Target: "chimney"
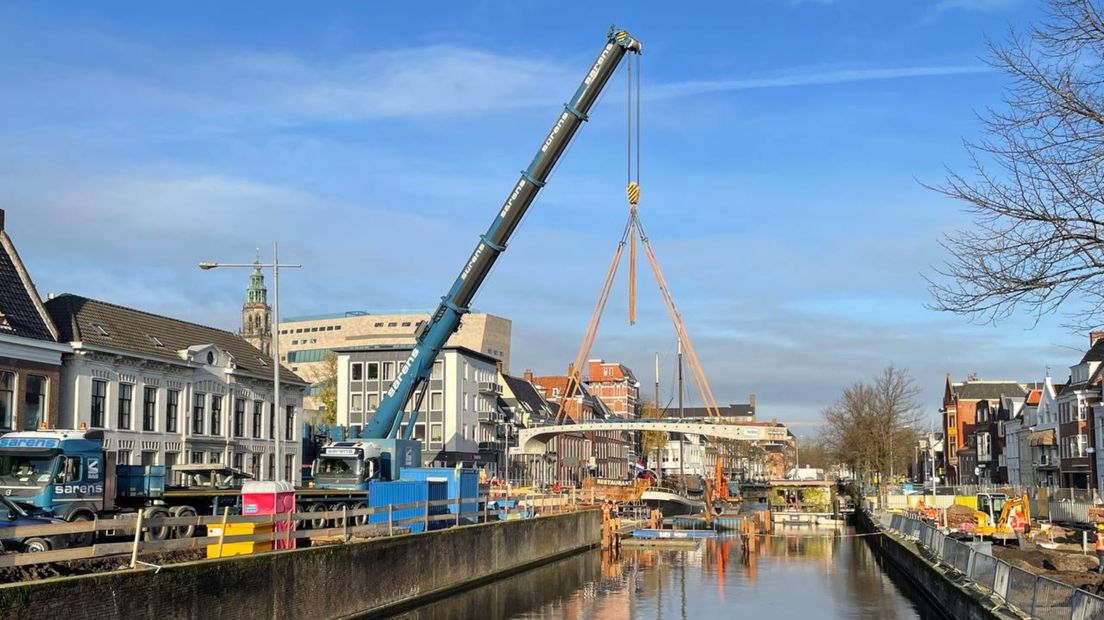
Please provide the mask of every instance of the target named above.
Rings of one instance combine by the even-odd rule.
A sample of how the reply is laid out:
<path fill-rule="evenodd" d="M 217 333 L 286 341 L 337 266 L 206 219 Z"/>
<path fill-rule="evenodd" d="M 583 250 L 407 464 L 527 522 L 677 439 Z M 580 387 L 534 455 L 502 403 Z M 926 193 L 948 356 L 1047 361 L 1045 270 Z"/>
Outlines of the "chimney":
<path fill-rule="evenodd" d="M 754 415 L 756 408 L 756 400 L 757 402 L 756 394 L 749 394 L 749 403 L 752 414 Z"/>
<path fill-rule="evenodd" d="M 531 370 L 532 369 L 526 369 L 523 374 L 523 379 L 527 382 L 532 383 L 533 378 L 533 374 Z"/>
<path fill-rule="evenodd" d="M 972 373 L 967 377 L 967 381 L 978 381 L 978 377 L 977 373 Z"/>
<path fill-rule="evenodd" d="M 4 231 L 5 215 L 4 209 L 0 209 L 0 232 Z"/>
<path fill-rule="evenodd" d="M 1090 347 L 1094 346 L 1101 338 L 1104 338 L 1104 331 L 1090 331 L 1089 335 L 1090 339 Z M 0 212 L 0 229 L 2 229 L 2 212 Z"/>

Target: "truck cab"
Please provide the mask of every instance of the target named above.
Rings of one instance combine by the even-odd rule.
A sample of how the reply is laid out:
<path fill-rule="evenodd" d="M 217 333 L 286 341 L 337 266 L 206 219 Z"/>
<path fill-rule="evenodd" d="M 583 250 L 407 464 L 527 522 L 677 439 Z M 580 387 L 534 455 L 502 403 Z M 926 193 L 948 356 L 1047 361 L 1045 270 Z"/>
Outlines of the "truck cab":
<path fill-rule="evenodd" d="M 69 520 L 76 512 L 95 514 L 103 509 L 108 468 L 102 446 L 102 431 L 30 431 L 10 433 L 0 437 L 0 493 L 13 502 L 34 509 L 52 513 L 58 517 Z"/>
<path fill-rule="evenodd" d="M 338 490 L 367 490 L 371 480 L 399 480 L 401 467 L 417 467 L 421 465 L 421 442 L 395 439 L 359 439 L 333 442 L 322 447 L 312 467 L 312 476 L 316 488 Z"/>

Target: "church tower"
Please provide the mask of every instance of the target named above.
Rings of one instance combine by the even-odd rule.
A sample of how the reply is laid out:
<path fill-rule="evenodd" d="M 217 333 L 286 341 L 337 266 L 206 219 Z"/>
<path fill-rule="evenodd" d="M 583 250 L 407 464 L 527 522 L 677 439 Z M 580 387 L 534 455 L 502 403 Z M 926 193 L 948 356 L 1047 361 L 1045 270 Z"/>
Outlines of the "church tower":
<path fill-rule="evenodd" d="M 247 289 L 247 298 L 242 310 L 242 319 L 241 336 L 266 355 L 271 355 L 271 340 L 272 334 L 271 311 L 267 301 L 267 290 L 260 264 L 259 253 L 254 263 L 249 285 Z"/>

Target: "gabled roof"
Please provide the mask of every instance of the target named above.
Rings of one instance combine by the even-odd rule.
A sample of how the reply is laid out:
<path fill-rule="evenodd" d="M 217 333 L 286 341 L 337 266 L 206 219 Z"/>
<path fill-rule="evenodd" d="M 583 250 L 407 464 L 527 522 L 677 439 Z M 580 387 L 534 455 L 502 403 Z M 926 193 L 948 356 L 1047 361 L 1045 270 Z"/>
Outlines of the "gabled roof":
<path fill-rule="evenodd" d="M 216 328 L 158 315 L 72 294 L 63 294 L 46 302 L 45 306 L 58 329 L 60 340 L 64 342 L 81 342 L 84 346 L 100 347 L 133 353 L 139 355 L 176 361 L 183 361 L 178 352 L 199 345 L 214 345 L 232 355 L 237 369 L 260 378 L 270 380 L 273 372 L 271 358 L 234 333 Z M 281 364 L 281 381 L 303 384 L 307 383 Z"/>
<path fill-rule="evenodd" d="M 555 410 L 540 394 L 532 384 L 523 379 L 504 374 L 503 378 L 512 393 L 519 403 L 523 403 L 527 405 L 532 415 L 547 417 L 555 416 Z"/>
<path fill-rule="evenodd" d="M 1104 338 L 1100 338 L 1088 349 L 1079 363 L 1082 364 L 1089 362 L 1099 362 L 1104 361 Z"/>
<path fill-rule="evenodd" d="M 1017 382 L 1009 381 L 968 381 L 955 386 L 955 395 L 961 400 L 998 400 L 1004 396 L 1024 396 L 1026 391 L 1023 385 Z"/>
<path fill-rule="evenodd" d="M 1026 405 L 1031 406 L 1038 405 L 1040 402 L 1042 393 L 1042 389 L 1031 389 L 1028 394 L 1025 401 Z"/>
<path fill-rule="evenodd" d="M 3 229 L 4 213 L 0 209 L 0 335 L 11 335 L 30 339 L 57 342 L 57 332 L 44 307 L 31 279 L 20 258 L 11 239 Z"/>

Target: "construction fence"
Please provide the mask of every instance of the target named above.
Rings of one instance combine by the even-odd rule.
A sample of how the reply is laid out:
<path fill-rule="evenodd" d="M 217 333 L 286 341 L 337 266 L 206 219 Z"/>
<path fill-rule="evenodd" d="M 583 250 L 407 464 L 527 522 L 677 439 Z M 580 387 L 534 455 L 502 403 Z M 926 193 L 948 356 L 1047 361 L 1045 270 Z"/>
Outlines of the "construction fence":
<path fill-rule="evenodd" d="M 938 487 L 934 495 L 930 489 L 918 490 L 909 494 L 891 493 L 886 496 L 886 508 L 905 510 L 916 507 L 916 503 L 922 498 L 926 506 L 943 509 L 984 492 L 1002 493 L 1011 498 L 1027 494 L 1032 518 L 1062 523 L 1091 523 L 1090 509 L 1102 507 L 1099 499 L 1094 492 L 1082 489 L 1054 488 L 1036 488 L 960 486 L 958 487 Z"/>
<path fill-rule="evenodd" d="M 904 537 L 918 542 L 921 552 L 934 562 L 947 568 L 948 576 L 1014 610 L 1029 617 L 1044 620 L 1091 620 L 1104 619 L 1104 598 L 1064 583 L 1020 569 L 977 549 L 969 543 L 951 537 L 928 523 L 902 515 L 880 516 L 883 525 Z"/>
<path fill-rule="evenodd" d="M 0 526 L 0 539 L 48 538 L 54 540 L 71 539 L 74 535 L 93 534 L 94 544 L 34 552 L 0 552 L 0 568 L 95 558 L 130 556 L 130 568 L 146 563 L 137 560 L 143 554 L 204 548 L 210 558 L 234 554 L 231 549 L 242 549 L 244 543 L 255 552 L 295 547 L 292 541 L 336 543 L 347 543 L 353 540 L 424 532 L 455 526 L 524 518 L 570 511 L 587 506 L 584 496 L 572 489 L 572 493 L 480 496 L 476 498 L 429 500 L 355 509 L 344 506 L 341 510 L 321 511 L 314 510 L 276 515 L 214 515 L 159 518 L 144 518 L 143 512 L 118 518 L 35 525 Z M 176 536 L 185 530 L 188 536 Z"/>

